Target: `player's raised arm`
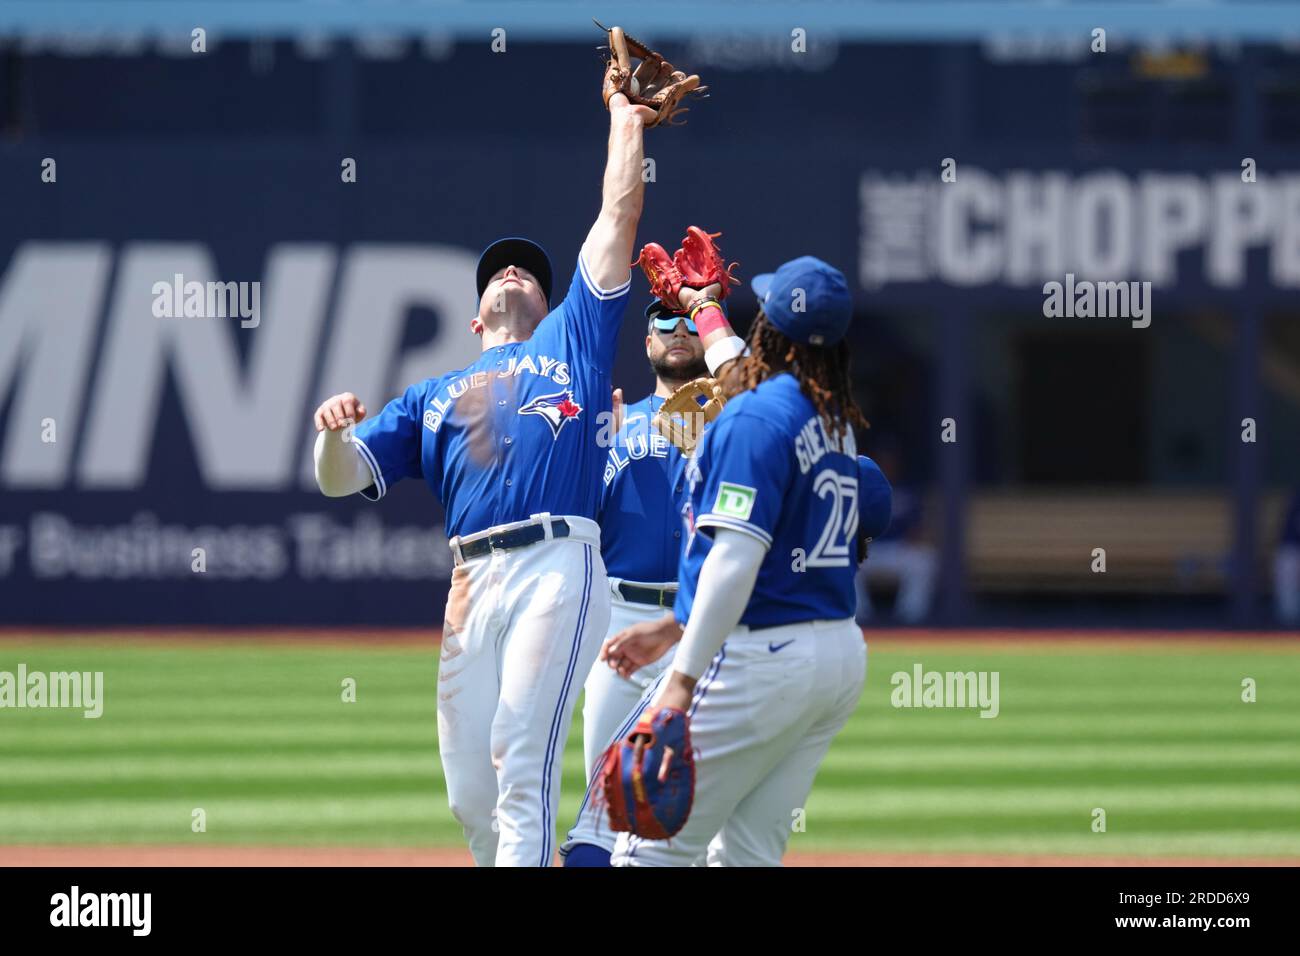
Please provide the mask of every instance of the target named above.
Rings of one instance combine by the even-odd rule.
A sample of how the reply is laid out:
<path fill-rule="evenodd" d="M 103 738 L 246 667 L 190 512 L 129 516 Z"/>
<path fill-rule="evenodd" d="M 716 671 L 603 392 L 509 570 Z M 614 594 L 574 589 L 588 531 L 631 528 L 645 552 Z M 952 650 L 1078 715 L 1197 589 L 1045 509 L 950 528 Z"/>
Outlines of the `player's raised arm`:
<path fill-rule="evenodd" d="M 583 255 L 591 281 L 600 289 L 614 289 L 628 279 L 635 235 L 643 204 L 644 182 L 642 174 L 644 129 L 667 121 L 686 110 L 677 105 L 687 93 L 703 91 L 698 76 L 683 74 L 658 54 L 615 27 L 608 31 L 609 55 L 602 94 L 610 113 L 610 130 L 600 212 L 584 244 Z M 634 70 L 633 59 L 641 60 Z"/>
<path fill-rule="evenodd" d="M 632 106 L 624 94 L 618 93 L 610 101 L 610 127 L 607 162 L 603 181 L 601 210 L 584 243 L 583 255 L 593 283 L 600 288 L 616 288 L 628 279 L 637 225 L 643 208 L 644 184 L 642 173 L 644 126 L 654 115 L 647 107 Z"/>

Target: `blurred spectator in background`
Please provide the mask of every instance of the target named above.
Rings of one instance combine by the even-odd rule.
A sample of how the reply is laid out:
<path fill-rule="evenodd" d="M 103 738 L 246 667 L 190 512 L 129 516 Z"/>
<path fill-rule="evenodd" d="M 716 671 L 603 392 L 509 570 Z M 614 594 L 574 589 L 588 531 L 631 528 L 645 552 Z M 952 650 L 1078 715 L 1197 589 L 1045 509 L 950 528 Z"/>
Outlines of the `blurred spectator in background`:
<path fill-rule="evenodd" d="M 875 611 L 870 594 L 871 585 L 881 581 L 896 582 L 897 589 L 892 616 L 901 624 L 916 624 L 928 616 L 931 608 L 937 571 L 937 555 L 934 547 L 922 540 L 923 520 L 923 488 L 909 483 L 896 442 L 886 439 L 879 443 L 873 456 L 893 488 L 891 521 L 886 533 L 870 542 L 867 559 L 860 568 L 856 583 L 858 595 L 857 621 L 862 626 L 874 619 Z"/>
<path fill-rule="evenodd" d="M 1296 490 L 1287 508 L 1274 561 L 1274 593 L 1275 611 L 1279 622 L 1289 626 L 1300 624 L 1300 489 Z"/>

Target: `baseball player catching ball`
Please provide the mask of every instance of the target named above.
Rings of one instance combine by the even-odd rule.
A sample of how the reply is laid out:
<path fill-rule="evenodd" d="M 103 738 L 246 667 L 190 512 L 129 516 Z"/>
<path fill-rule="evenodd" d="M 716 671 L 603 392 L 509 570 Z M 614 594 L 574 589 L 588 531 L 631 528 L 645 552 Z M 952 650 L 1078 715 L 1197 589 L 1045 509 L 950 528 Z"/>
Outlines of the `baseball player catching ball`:
<path fill-rule="evenodd" d="M 796 811 L 805 804 L 819 764 L 856 705 L 865 679 L 866 651 L 861 631 L 854 625 L 854 573 L 864 545 L 858 529 L 860 488 L 871 486 L 872 523 L 880 530 L 883 477 L 871 462 L 856 455 L 853 427 L 866 425 L 851 393 L 845 335 L 853 309 L 843 274 L 818 259 L 803 256 L 752 282 L 763 307 L 750 332 L 750 352 L 727 369 L 722 379 L 729 401 L 686 464 L 685 542 L 674 617 L 684 628 L 670 668 L 655 681 L 625 723 L 631 735 L 605 753 L 609 816 L 622 825 L 612 861 L 615 866 L 718 865 L 779 865 Z M 672 639 L 669 627 L 639 625 L 643 637 L 658 628 L 665 643 Z M 659 829 L 672 839 L 644 837 Z"/>
<path fill-rule="evenodd" d="M 545 251 L 528 239 L 500 239 L 483 253 L 477 268 L 478 313 L 470 328 L 482 338 L 482 356 L 469 367 L 416 383 L 372 417 L 353 393 L 334 395 L 315 412 L 317 482 L 326 496 L 360 493 L 377 501 L 402 478 L 422 477 L 446 511 L 445 527 L 455 562 L 446 610 L 438 679 L 438 737 L 450 804 L 478 865 L 548 866 L 553 855 L 562 755 L 580 683 L 592 666 L 609 620 L 609 602 L 596 519 L 605 456 L 597 434 L 611 412 L 611 367 L 630 282 L 628 265 L 643 201 L 642 130 L 672 117 L 677 102 L 699 84 L 614 28 L 604 90 L 611 125 L 600 213 L 581 247 L 569 289 L 559 305 L 551 309 L 552 268 Z M 644 60 L 633 76 L 627 47 Z"/>

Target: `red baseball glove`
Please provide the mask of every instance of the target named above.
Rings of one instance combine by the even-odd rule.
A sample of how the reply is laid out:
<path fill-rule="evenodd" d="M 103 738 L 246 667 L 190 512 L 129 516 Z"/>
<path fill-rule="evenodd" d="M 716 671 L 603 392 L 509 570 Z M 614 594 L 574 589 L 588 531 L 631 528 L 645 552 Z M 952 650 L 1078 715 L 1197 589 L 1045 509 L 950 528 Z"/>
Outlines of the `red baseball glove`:
<path fill-rule="evenodd" d="M 630 832 L 646 839 L 659 840 L 670 838 L 680 831 L 689 817 L 694 795 L 695 769 L 687 714 L 674 708 L 651 708 L 644 713 L 628 736 L 611 744 L 605 753 L 600 784 L 612 830 Z"/>
<path fill-rule="evenodd" d="M 681 287 L 701 289 L 716 283 L 721 289 L 716 298 L 722 300 L 738 280 L 731 271 L 739 265 L 734 262 L 728 266 L 714 241 L 722 233 L 708 233 L 698 226 L 689 226 L 680 248 L 670 257 L 664 248 L 656 243 L 646 243 L 634 265 L 640 265 L 647 278 L 652 294 L 672 307 L 678 305 Z"/>

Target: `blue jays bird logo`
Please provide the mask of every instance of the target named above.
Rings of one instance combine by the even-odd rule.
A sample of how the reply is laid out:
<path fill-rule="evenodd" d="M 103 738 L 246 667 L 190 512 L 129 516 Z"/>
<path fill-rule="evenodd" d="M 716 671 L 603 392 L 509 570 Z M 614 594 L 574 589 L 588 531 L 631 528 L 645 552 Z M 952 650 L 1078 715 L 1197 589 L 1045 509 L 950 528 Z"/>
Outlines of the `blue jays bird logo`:
<path fill-rule="evenodd" d="M 691 501 L 688 497 L 683 503 L 680 509 L 680 515 L 687 532 L 686 549 L 689 550 L 694 538 L 696 527 L 694 509 Z"/>
<path fill-rule="evenodd" d="M 519 415 L 531 414 L 541 416 L 549 425 L 556 440 L 564 425 L 580 416 L 582 407 L 574 401 L 572 391 L 565 390 L 536 398 L 519 408 Z"/>

